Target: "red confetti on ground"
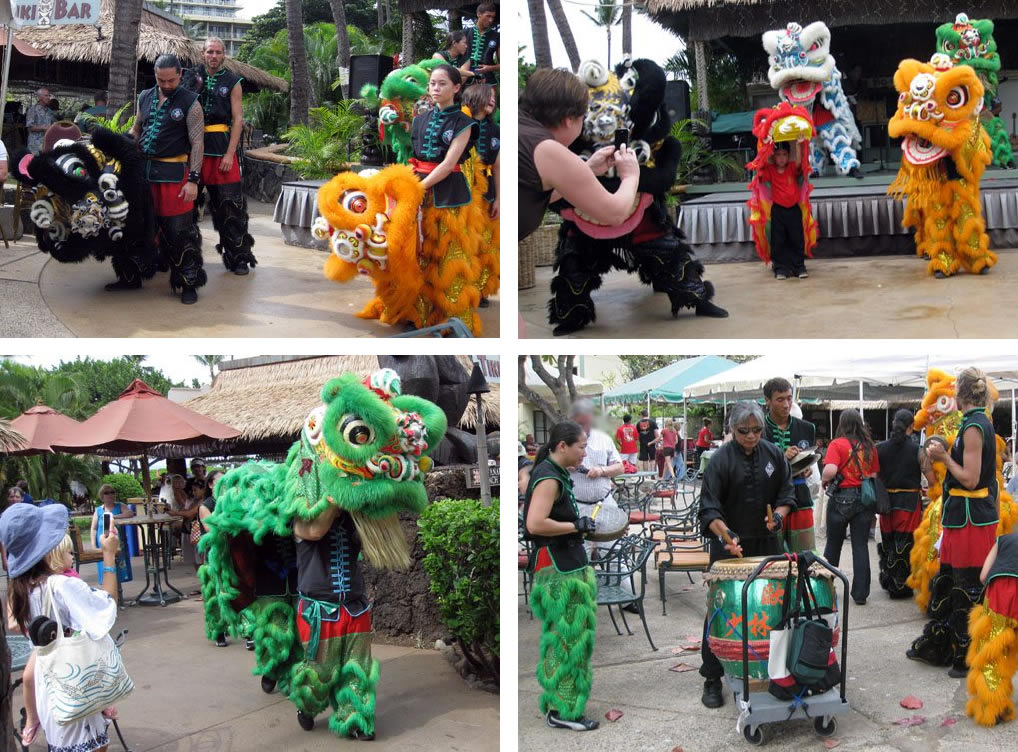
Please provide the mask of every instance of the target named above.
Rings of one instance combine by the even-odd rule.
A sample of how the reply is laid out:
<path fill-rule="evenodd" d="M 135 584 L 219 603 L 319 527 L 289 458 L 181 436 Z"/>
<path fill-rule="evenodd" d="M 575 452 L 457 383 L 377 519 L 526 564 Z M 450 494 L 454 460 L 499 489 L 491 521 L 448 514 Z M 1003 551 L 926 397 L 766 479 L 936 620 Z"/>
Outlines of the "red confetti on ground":
<path fill-rule="evenodd" d="M 826 749 L 830 750 L 835 748 L 840 745 L 840 740 L 836 738 L 826 738 L 823 743 Z"/>
<path fill-rule="evenodd" d="M 686 672 L 688 671 L 697 670 L 698 667 L 689 665 L 683 663 L 679 663 L 669 669 L 670 671 L 679 672 Z"/>
<path fill-rule="evenodd" d="M 901 707 L 908 709 L 921 709 L 923 706 L 923 702 L 912 694 L 900 701 Z"/>
<path fill-rule="evenodd" d="M 894 722 L 895 725 L 909 727 L 921 725 L 926 722 L 926 718 L 918 715 L 907 718 L 900 719 Z"/>
<path fill-rule="evenodd" d="M 613 709 L 606 712 L 605 716 L 608 721 L 615 722 L 625 714 L 617 709 Z"/>
<path fill-rule="evenodd" d="M 681 747 L 673 747 L 672 752 L 684 752 L 683 748 Z"/>
<path fill-rule="evenodd" d="M 958 723 L 958 719 L 953 717 L 945 718 L 941 725 L 943 727 L 949 727 Z"/>
<path fill-rule="evenodd" d="M 698 641 L 687 643 L 681 646 L 682 649 L 688 651 L 700 651 L 701 647 L 701 641 Z"/>

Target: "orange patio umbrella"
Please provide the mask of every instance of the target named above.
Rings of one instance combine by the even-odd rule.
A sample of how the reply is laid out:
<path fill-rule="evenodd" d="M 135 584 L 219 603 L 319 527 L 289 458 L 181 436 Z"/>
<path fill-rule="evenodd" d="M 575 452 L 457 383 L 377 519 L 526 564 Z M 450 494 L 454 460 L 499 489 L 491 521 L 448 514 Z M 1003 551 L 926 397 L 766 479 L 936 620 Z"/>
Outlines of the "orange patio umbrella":
<path fill-rule="evenodd" d="M 17 448 L 5 451 L 7 455 L 22 456 L 42 455 L 44 484 L 43 492 L 49 497 L 48 456 L 52 451 L 51 445 L 53 440 L 80 425 L 78 421 L 46 405 L 40 404 L 28 409 L 9 424 L 25 437 L 25 442 Z"/>
<path fill-rule="evenodd" d="M 189 445 L 240 437 L 240 431 L 169 400 L 139 379 L 135 379 L 117 399 L 101 408 L 96 414 L 63 433 L 52 442 L 53 450 L 73 453 L 138 454 L 142 456 L 143 477 L 146 497 L 150 495 L 150 479 L 146 452 L 150 447 L 160 444 Z"/>

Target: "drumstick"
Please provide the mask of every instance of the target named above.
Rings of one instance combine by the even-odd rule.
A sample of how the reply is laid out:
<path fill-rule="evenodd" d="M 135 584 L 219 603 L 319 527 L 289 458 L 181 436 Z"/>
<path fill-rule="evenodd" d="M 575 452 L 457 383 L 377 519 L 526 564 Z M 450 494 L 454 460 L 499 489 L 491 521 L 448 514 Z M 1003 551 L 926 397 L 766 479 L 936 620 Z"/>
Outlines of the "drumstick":
<path fill-rule="evenodd" d="M 591 515 L 591 519 L 596 521 L 597 516 L 602 506 L 602 502 L 598 502 L 595 506 L 593 510 Z"/>
<path fill-rule="evenodd" d="M 727 529 L 726 529 L 721 532 L 721 536 L 726 545 L 735 545 L 734 541 L 729 535 Z M 741 553 L 737 554 L 737 558 L 742 558 L 742 554 Z"/>
<path fill-rule="evenodd" d="M 768 527 L 772 527 L 774 522 L 773 518 L 772 507 L 768 504 L 766 507 L 766 514 Z"/>

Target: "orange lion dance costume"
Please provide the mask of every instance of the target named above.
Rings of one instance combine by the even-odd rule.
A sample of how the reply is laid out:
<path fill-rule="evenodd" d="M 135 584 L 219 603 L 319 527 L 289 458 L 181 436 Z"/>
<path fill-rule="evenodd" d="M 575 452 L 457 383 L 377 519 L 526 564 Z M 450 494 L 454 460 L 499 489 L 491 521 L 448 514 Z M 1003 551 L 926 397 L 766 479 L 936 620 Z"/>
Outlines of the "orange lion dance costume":
<path fill-rule="evenodd" d="M 749 186 L 751 196 L 747 203 L 750 213 L 749 222 L 757 252 L 765 264 L 770 263 L 771 257 L 770 234 L 773 200 L 769 184 L 761 179 L 760 171 L 768 162 L 774 151 L 776 143 L 784 141 L 798 141 L 804 145 L 800 150 L 800 173 L 803 177 L 798 200 L 802 218 L 805 256 L 810 259 L 818 237 L 817 223 L 812 214 L 809 197 L 812 190 L 808 177 L 811 171 L 809 159 L 809 145 L 814 133 L 813 121 L 808 111 L 801 107 L 782 102 L 778 106 L 758 110 L 755 114 L 753 132 L 757 139 L 757 156 L 745 166 L 754 173 Z"/>
<path fill-rule="evenodd" d="M 480 261 L 477 256 L 478 241 L 483 229 L 484 218 L 475 202 L 456 211 L 444 211 L 422 206 L 425 191 L 410 166 L 394 165 L 374 173 L 341 173 L 320 188 L 317 199 L 320 215 L 311 230 L 316 238 L 328 240 L 330 255 L 323 269 L 326 278 L 346 283 L 359 274 L 370 276 L 375 284 L 375 296 L 356 316 L 393 325 L 409 323 L 418 328 L 442 323 L 453 317 L 460 317 L 475 336 L 482 334 L 480 321 L 474 310 L 479 303 Z"/>
<path fill-rule="evenodd" d="M 979 120 L 984 98 L 984 87 L 973 68 L 966 65 L 953 66 L 948 56 L 938 53 L 927 64 L 908 58 L 900 63 L 893 80 L 899 96 L 897 110 L 887 126 L 891 138 L 902 138 L 903 157 L 897 177 L 887 190 L 890 196 L 907 199 L 902 227 L 915 227 L 917 254 L 929 259 L 928 272 L 939 277 L 951 276 L 960 270 L 975 274 L 983 273 L 996 263 L 998 256 L 988 249 L 989 241 L 981 211 L 979 182 L 985 169 L 991 162 L 990 139 Z"/>

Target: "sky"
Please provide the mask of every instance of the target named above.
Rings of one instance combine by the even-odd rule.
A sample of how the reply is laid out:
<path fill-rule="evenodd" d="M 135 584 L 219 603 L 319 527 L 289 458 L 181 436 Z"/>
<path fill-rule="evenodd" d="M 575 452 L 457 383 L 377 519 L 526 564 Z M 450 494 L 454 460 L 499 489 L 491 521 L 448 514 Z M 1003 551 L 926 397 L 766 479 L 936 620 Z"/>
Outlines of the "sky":
<path fill-rule="evenodd" d="M 255 16 L 263 14 L 276 5 L 276 0 L 239 0 L 238 5 L 241 9 L 238 16 L 249 19 Z"/>
<path fill-rule="evenodd" d="M 162 372 L 166 377 L 175 382 L 182 381 L 186 386 L 190 387 L 192 378 L 197 378 L 204 386 L 210 383 L 208 368 L 200 364 L 188 355 L 166 353 L 147 356 L 142 365 L 154 368 Z M 72 361 L 78 358 L 78 353 L 66 354 L 59 355 L 14 356 L 13 360 L 24 364 L 47 368 L 57 366 L 62 361 Z M 89 353 L 81 353 L 81 357 L 90 356 L 97 360 L 109 360 L 112 358 L 101 358 Z"/>
<path fill-rule="evenodd" d="M 581 60 L 594 59 L 605 61 L 607 57 L 607 40 L 604 31 L 583 15 L 582 10 L 592 14 L 597 0 L 561 0 L 579 51 Z M 634 55 L 649 58 L 663 65 L 670 57 L 683 48 L 681 39 L 634 8 L 633 19 L 633 31 Z M 519 2 L 519 42 L 527 48 L 523 53 L 524 60 L 534 63 L 534 57 L 527 3 Z M 569 61 L 553 20 L 545 5 L 553 63 L 557 67 L 567 67 Z M 621 58 L 621 25 L 612 28 L 612 65 L 616 64 Z"/>

